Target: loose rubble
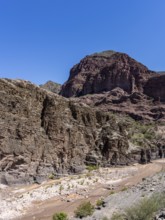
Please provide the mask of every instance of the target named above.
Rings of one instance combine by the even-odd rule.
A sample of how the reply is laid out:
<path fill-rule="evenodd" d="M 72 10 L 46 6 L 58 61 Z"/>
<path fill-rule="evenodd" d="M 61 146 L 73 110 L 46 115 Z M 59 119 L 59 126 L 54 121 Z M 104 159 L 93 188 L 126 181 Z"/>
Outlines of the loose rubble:
<path fill-rule="evenodd" d="M 30 208 L 33 203 L 39 201 L 39 202 L 49 200 L 47 199 L 56 198 L 62 200 L 60 201 L 65 201 L 70 202 L 77 198 L 88 198 L 88 193 L 92 187 L 94 187 L 98 184 L 102 184 L 106 188 L 113 189 L 117 183 L 126 178 L 136 173 L 138 169 L 135 167 L 127 167 L 123 168 L 110 168 L 100 168 L 99 170 L 88 172 L 85 174 L 72 176 L 63 178 L 56 180 L 51 180 L 40 185 L 35 184 L 30 186 L 20 187 L 16 187 L 12 188 L 1 185 L 0 196 L 1 196 L 0 205 L 0 214 L 1 212 L 0 220 L 12 219 L 18 217 L 27 213 L 28 208 Z M 75 195 L 70 199 L 70 194 Z"/>
<path fill-rule="evenodd" d="M 164 193 L 165 195 L 165 172 L 161 172 L 151 177 L 149 177 L 145 179 L 140 183 L 139 184 L 128 189 L 125 188 L 124 191 L 108 196 L 105 200 L 105 207 L 100 210 L 96 210 L 92 217 L 85 218 L 89 220 L 95 219 L 98 220 L 103 219 L 103 217 L 107 217 L 109 219 L 112 217 L 113 213 L 120 213 L 132 205 L 135 204 L 142 199 L 142 198 L 151 196 L 154 193 Z M 164 219 L 164 218 L 159 217 L 165 214 L 162 210 L 158 215 L 157 214 L 155 220 Z"/>

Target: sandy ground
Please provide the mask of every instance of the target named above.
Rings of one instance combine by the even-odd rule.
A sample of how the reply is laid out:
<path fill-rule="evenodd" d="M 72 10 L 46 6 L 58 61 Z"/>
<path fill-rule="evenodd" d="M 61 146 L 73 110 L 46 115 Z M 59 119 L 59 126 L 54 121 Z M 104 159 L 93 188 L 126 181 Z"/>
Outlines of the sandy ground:
<path fill-rule="evenodd" d="M 100 168 L 96 171 L 93 171 L 82 175 L 66 177 L 59 180 L 52 180 L 44 183 L 40 185 L 35 185 L 27 186 L 16 188 L 5 188 L 1 189 L 0 194 L 1 198 L 0 205 L 0 212 L 1 214 L 0 219 L 7 220 L 7 219 L 22 220 L 51 220 L 54 213 L 61 211 L 66 212 L 72 218 L 75 210 L 78 205 L 84 201 L 88 200 L 95 204 L 97 200 L 101 198 L 101 197 L 106 198 L 112 191 L 117 192 L 121 191 L 125 188 L 128 188 L 141 182 L 145 178 L 153 175 L 165 168 L 165 159 L 157 160 L 152 163 L 144 165 L 136 164 L 134 166 L 130 166 L 119 168 Z"/>

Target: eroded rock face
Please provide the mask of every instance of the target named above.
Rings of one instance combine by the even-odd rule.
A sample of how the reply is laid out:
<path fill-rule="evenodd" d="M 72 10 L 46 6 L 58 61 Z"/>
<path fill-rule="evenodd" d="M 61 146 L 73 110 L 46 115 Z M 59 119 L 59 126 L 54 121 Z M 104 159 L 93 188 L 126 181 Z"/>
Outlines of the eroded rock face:
<path fill-rule="evenodd" d="M 93 54 L 94 55 L 87 56 L 71 69 L 70 76 L 67 82 L 62 87 L 61 94 L 66 97 L 71 97 L 75 98 L 77 102 L 83 102 L 92 107 L 105 111 L 105 112 L 110 111 L 129 115 L 136 120 L 144 120 L 165 121 L 165 75 L 151 71 L 145 66 L 123 53 L 119 53 L 112 51 L 105 51 L 105 52 Z"/>
<path fill-rule="evenodd" d="M 35 180 L 39 181 L 46 178 L 53 173 L 69 173 L 83 170 L 85 164 L 98 164 L 102 165 L 113 164 L 126 164 L 130 162 L 130 158 L 127 154 L 128 144 L 127 138 L 125 132 L 108 113 L 103 113 L 82 104 L 78 104 L 74 102 L 42 89 L 26 81 L 1 79 L 0 80 L 0 168 L 1 181 L 9 184 L 20 183 L 27 183 Z"/>
<path fill-rule="evenodd" d="M 147 81 L 147 82 L 144 89 L 144 93 L 151 97 L 152 97 L 156 100 L 161 102 L 165 102 L 165 76 L 164 74 L 160 74 L 162 75 L 159 75 L 155 77 L 153 77 Z"/>
<path fill-rule="evenodd" d="M 89 106 L 96 108 L 105 112 L 109 112 L 110 111 L 116 113 L 120 113 L 124 115 L 128 115 L 134 119 L 138 121 L 155 121 L 159 122 L 160 121 L 165 122 L 165 104 L 150 96 L 148 96 L 143 93 L 135 92 L 131 94 L 129 94 L 118 88 L 115 89 L 110 91 L 97 94 L 87 95 L 76 98 L 71 98 L 77 102 L 81 103 L 85 103 Z"/>
<path fill-rule="evenodd" d="M 127 55 L 127 54 L 110 51 L 106 51 L 101 53 L 90 55 L 92 56 L 87 56 L 71 69 L 70 76 L 68 80 L 62 87 L 61 94 L 66 97 L 77 97 L 82 96 L 88 94 L 100 93 L 101 92 L 110 91 L 117 87 L 121 88 L 126 92 L 130 94 L 134 92 L 143 92 L 143 88 L 145 83 L 148 79 L 156 74 L 140 63 L 139 63 Z"/>

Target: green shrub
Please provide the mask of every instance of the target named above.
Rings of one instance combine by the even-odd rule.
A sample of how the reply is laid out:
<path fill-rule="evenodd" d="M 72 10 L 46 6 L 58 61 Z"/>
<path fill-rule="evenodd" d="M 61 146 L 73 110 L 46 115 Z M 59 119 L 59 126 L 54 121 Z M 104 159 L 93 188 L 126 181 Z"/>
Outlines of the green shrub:
<path fill-rule="evenodd" d="M 86 169 L 90 172 L 91 171 L 99 169 L 98 168 L 98 166 L 96 165 L 89 165 L 85 167 L 87 168 Z"/>
<path fill-rule="evenodd" d="M 105 216 L 101 219 L 104 220 L 109 220 L 108 217 Z"/>
<path fill-rule="evenodd" d="M 50 179 L 54 180 L 55 178 L 54 174 L 51 174 L 47 177 Z"/>
<path fill-rule="evenodd" d="M 78 207 L 75 212 L 75 216 L 79 218 L 81 218 L 89 216 L 93 214 L 94 210 L 94 206 L 89 202 L 85 202 L 81 204 L 78 206 Z"/>
<path fill-rule="evenodd" d="M 103 199 L 99 199 L 98 201 L 97 199 L 96 206 L 99 207 L 103 207 L 105 203 Z"/>
<path fill-rule="evenodd" d="M 165 195 L 163 194 L 156 194 L 149 198 L 145 198 L 140 202 L 132 207 L 126 210 L 126 212 L 127 220 L 152 220 L 153 216 L 153 214 L 159 210 L 160 209 L 164 207 L 165 207 Z"/>
<path fill-rule="evenodd" d="M 62 212 L 58 213 L 55 213 L 53 216 L 53 220 L 68 220 L 68 217 L 66 213 Z"/>
<path fill-rule="evenodd" d="M 111 195 L 115 194 L 115 191 L 111 191 L 110 190 L 109 195 Z"/>
<path fill-rule="evenodd" d="M 138 203 L 127 209 L 126 209 L 124 213 L 116 213 L 112 216 L 111 220 L 152 220 L 155 212 L 159 211 L 160 209 L 165 207 L 165 195 L 164 193 L 162 194 L 156 194 L 152 196 L 149 198 L 145 198 Z"/>
<path fill-rule="evenodd" d="M 125 220 L 124 215 L 122 214 L 114 213 L 111 219 L 112 220 Z"/>
<path fill-rule="evenodd" d="M 60 194 L 64 188 L 61 184 L 59 188 Z"/>
<path fill-rule="evenodd" d="M 121 191 L 125 191 L 129 189 L 127 188 L 126 186 L 122 188 Z"/>
<path fill-rule="evenodd" d="M 149 123 L 143 124 L 140 122 L 130 121 L 127 126 L 128 136 L 128 137 L 132 143 L 141 147 L 145 147 L 143 146 L 148 145 L 148 142 L 152 142 L 155 141 L 157 135 L 156 134 L 156 126 L 153 124 Z"/>

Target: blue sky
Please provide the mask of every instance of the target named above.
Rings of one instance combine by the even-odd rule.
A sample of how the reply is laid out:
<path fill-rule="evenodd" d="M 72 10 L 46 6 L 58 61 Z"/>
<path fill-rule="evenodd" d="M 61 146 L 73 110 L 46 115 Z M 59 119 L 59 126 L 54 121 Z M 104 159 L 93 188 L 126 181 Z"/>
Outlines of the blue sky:
<path fill-rule="evenodd" d="M 33 82 L 37 84 L 41 84 L 49 80 L 55 81 L 61 84 L 68 79 L 70 68 L 86 55 L 96 52 L 107 50 L 113 50 L 126 53 L 147 66 L 153 70 L 165 70 L 165 0 L 0 0 L 0 77 L 25 79 Z"/>

